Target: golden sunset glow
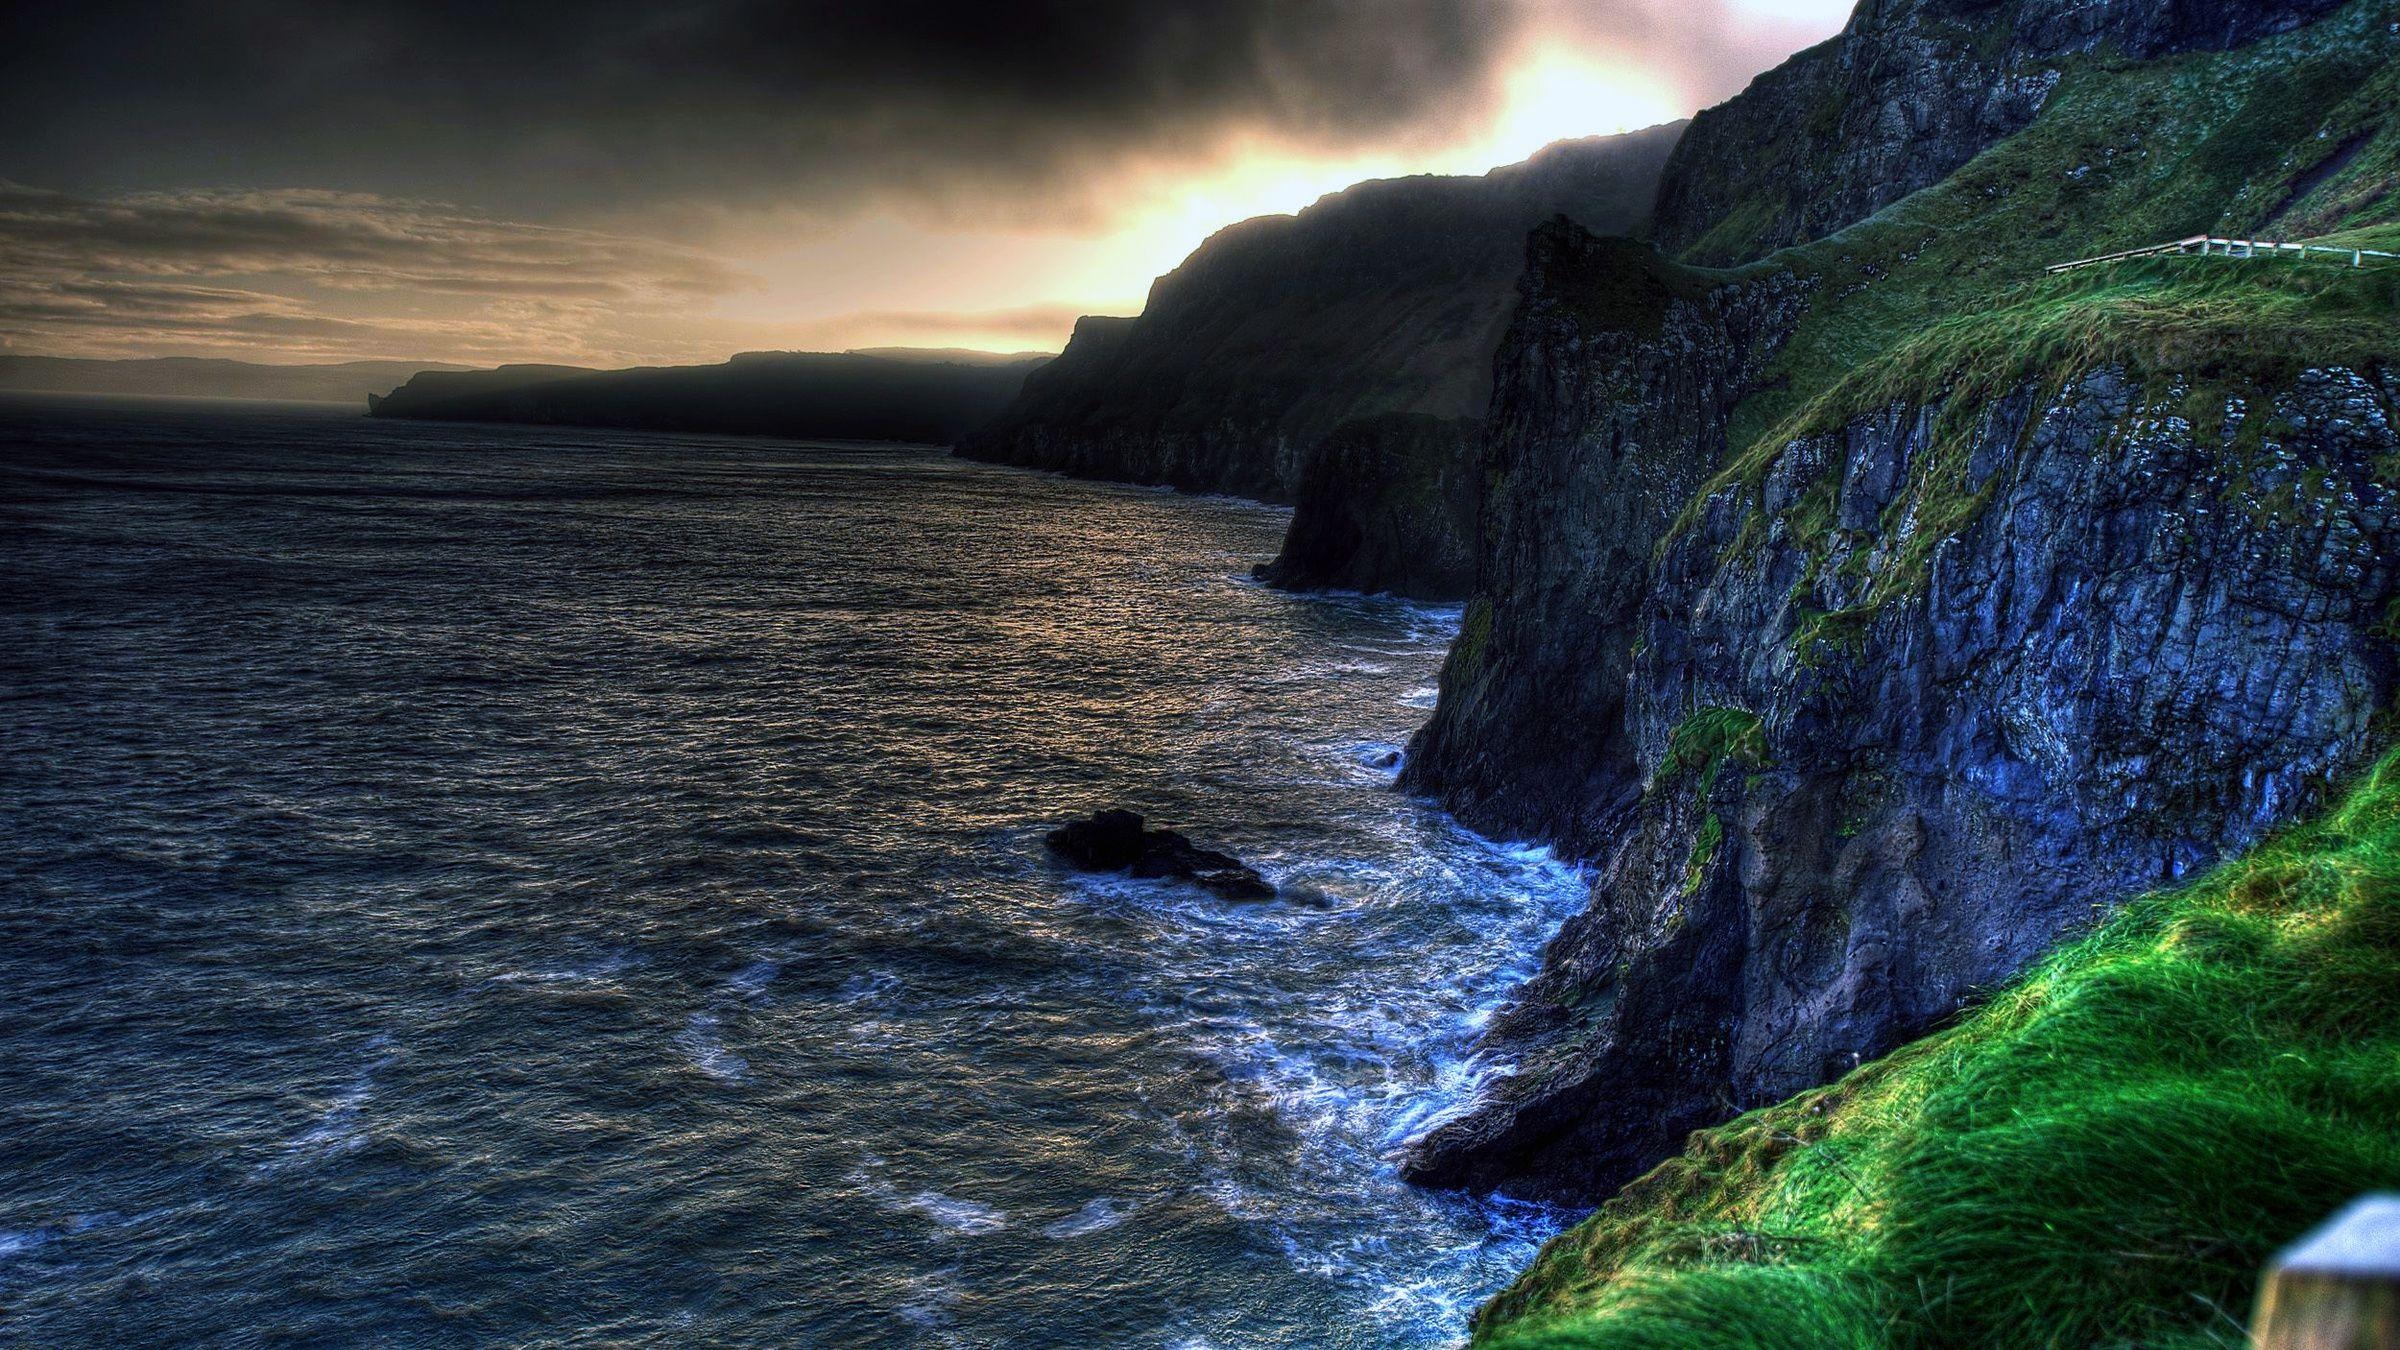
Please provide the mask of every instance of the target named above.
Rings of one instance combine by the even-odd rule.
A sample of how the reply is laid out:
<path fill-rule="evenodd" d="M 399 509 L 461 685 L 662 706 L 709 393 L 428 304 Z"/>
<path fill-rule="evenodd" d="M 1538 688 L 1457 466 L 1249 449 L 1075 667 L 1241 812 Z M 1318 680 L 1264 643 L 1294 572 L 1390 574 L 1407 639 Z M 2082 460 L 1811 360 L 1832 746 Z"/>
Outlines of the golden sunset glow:
<path fill-rule="evenodd" d="M 1292 213 L 1362 181 L 1424 174 L 1481 175 L 1561 141 L 1669 123 L 1734 93 L 1756 73 L 1841 27 L 1848 0 L 1510 0 L 1443 27 L 1444 6 L 1268 11 L 1189 50 L 1151 24 L 1127 23 L 1115 65 L 1052 50 L 1086 30 L 993 29 L 1020 50 L 975 52 L 870 78 L 836 63 L 784 85 L 780 66 L 739 63 L 740 96 L 632 52 L 627 76 L 660 84 L 654 111 L 637 118 L 610 98 L 584 106 L 570 66 L 533 67 L 563 82 L 554 100 L 488 91 L 506 118 L 461 146 L 413 137 L 383 155 L 318 158 L 317 141 L 210 129 L 212 117 L 281 119 L 283 104 L 229 97 L 149 120 L 113 169 L 61 147 L 89 181 L 58 180 L 37 161 L 0 182 L 29 241 L 0 303 L 28 317 L 0 327 L 0 350 L 98 356 L 199 355 L 285 361 L 374 358 L 609 365 L 709 363 L 743 350 L 923 346 L 1018 352 L 1062 347 L 1078 314 L 1137 314 L 1151 286 L 1218 230 L 1253 217 Z M 162 127 L 207 149 L 232 135 L 292 157 L 244 167 L 257 188 L 123 190 L 153 167 Z M 790 23 L 840 32 L 858 16 L 795 10 Z M 1050 88 L 1021 77 L 1051 60 Z M 730 10 L 698 24 L 743 22 Z M 133 81 L 127 98 L 162 88 Z"/>
<path fill-rule="evenodd" d="M 1566 138 L 1625 131 L 1670 121 L 1683 114 L 1674 91 L 1656 77 L 1633 69 L 1618 58 L 1590 55 L 1569 49 L 1551 48 L 1533 54 L 1506 78 L 1504 102 L 1490 129 L 1480 140 L 1462 148 L 1434 171 L 1468 172 L 1525 159 L 1552 142 Z"/>
<path fill-rule="evenodd" d="M 1483 118 L 1429 144 L 1348 155 L 1312 155 L 1255 133 L 1227 141 L 1205 163 L 1134 166 L 1102 195 L 1125 205 L 1092 234 L 924 229 L 888 219 L 867 222 L 801 244 L 773 260 L 766 289 L 728 301 L 726 315 L 765 325 L 760 335 L 793 339 L 768 345 L 932 345 L 1014 350 L 1063 344 L 1075 312 L 1138 313 L 1150 284 L 1227 224 L 1260 216 L 1292 213 L 1360 181 L 1417 174 L 1477 174 L 1523 160 L 1558 140 L 1637 129 L 1681 117 L 1674 88 L 1612 56 L 1556 45 L 1529 50 L 1500 83 L 1499 99 Z M 900 307 L 861 312 L 841 299 L 852 291 L 898 296 Z M 882 269 L 904 257 L 906 275 L 883 278 Z M 813 302 L 822 313 L 794 322 L 795 309 Z M 1043 313 L 1038 303 L 1051 296 L 1069 300 Z"/>

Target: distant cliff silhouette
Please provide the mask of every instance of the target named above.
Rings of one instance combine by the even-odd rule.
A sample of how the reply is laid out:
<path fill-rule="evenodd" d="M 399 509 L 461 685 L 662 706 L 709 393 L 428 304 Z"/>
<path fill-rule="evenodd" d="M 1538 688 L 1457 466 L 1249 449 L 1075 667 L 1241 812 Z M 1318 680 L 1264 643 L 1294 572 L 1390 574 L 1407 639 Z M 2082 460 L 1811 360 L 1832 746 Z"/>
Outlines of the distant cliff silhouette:
<path fill-rule="evenodd" d="M 0 354 L 0 392 L 224 398 L 345 403 L 356 407 L 360 400 L 428 370 L 464 370 L 468 367 L 422 362 L 367 360 L 325 364 L 278 365 L 203 358 L 92 359 Z"/>
<path fill-rule="evenodd" d="M 1457 456 L 1465 458 L 1490 398 L 1492 360 L 1513 309 L 1529 230 L 1559 213 L 1601 233 L 1633 230 L 1646 220 L 1666 160 L 1682 129 L 1680 125 L 1559 143 L 1525 161 L 1478 177 L 1422 176 L 1360 183 L 1293 216 L 1260 217 L 1221 230 L 1154 286 L 1139 318 L 1085 318 L 1059 360 L 1036 375 L 1007 414 L 960 447 L 970 457 L 1095 476 L 1292 502 L 1310 473 L 1310 457 L 1332 430 L 1355 419 L 1405 414 L 1458 426 Z"/>
<path fill-rule="evenodd" d="M 439 420 L 510 422 L 948 444 L 989 420 L 1016 395 L 1026 375 L 1049 357 L 986 358 L 897 352 L 876 354 L 744 353 L 721 365 L 597 371 L 564 366 L 510 365 L 493 370 L 420 373 L 387 396 L 368 398 L 374 416 Z"/>

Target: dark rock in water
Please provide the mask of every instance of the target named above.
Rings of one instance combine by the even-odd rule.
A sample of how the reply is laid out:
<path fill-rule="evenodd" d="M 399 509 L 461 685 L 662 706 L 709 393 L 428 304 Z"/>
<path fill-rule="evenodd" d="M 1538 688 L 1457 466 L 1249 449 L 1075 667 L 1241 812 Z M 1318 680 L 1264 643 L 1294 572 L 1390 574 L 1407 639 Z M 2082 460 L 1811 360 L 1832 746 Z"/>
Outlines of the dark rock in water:
<path fill-rule="evenodd" d="M 1045 838 L 1049 848 L 1081 871 L 1128 872 L 1137 878 L 1184 880 L 1230 900 L 1274 900 L 1278 891 L 1255 870 L 1230 855 L 1197 846 L 1190 838 L 1176 831 L 1146 829 L 1143 817 L 1128 810 L 1107 810 L 1055 829 Z"/>
<path fill-rule="evenodd" d="M 1294 517 L 1278 559 L 1254 569 L 1258 579 L 1277 588 L 1355 590 L 1434 600 L 1462 600 L 1473 592 L 1481 476 L 1477 451 L 1481 423 L 1473 419 L 1447 419 L 1414 414 L 1393 414 L 1351 421 L 1333 431 L 1309 454 L 1298 492 Z"/>

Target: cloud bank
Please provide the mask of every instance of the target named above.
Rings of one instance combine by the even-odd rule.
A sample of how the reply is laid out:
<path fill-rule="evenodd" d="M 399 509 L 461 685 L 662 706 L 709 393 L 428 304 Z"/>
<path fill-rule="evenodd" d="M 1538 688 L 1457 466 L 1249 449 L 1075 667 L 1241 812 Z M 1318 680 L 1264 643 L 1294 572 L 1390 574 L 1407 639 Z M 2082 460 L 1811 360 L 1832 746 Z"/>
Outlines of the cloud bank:
<path fill-rule="evenodd" d="M 319 190 L 145 192 L 100 199 L 0 182 L 0 347 L 90 355 L 141 354 L 166 340 L 194 348 L 262 349 L 282 357 L 421 356 L 430 351 L 499 360 L 532 349 L 594 359 L 630 356 L 631 332 L 647 319 L 681 313 L 749 284 L 744 273 L 706 254 L 653 241 L 485 218 L 433 204 Z"/>
<path fill-rule="evenodd" d="M 701 209 L 763 204 L 835 215 L 864 203 L 898 202 L 918 211 L 997 212 L 1015 221 L 1089 209 L 1116 164 L 1204 154 L 1238 134 L 1329 152 L 1440 135 L 1487 108 L 1507 63 L 1552 37 L 1615 48 L 1631 68 L 1664 73 L 1693 106 L 1722 97 L 1790 47 L 1793 33 L 1738 0 L 819 0 L 585 0 L 209 0 L 205 3 L 88 3 L 19 7 L 0 111 L 13 131 L 0 152 L 0 177 L 74 188 L 293 183 L 476 203 L 518 218 L 674 204 Z"/>
<path fill-rule="evenodd" d="M 91 355 L 192 351 L 269 356 L 394 355 L 428 359 L 699 360 L 745 346 L 922 341 L 1054 346 L 1078 305 L 1117 308 L 1210 227 L 1342 185 L 1346 165 L 1403 173 L 1471 158 L 1531 67 L 1621 74 L 1663 117 L 1713 101 L 1839 21 L 1839 0 L 588 0 L 89 0 L 15 8 L 0 46 L 0 185 L 0 210 L 0 346 Z M 1534 120 L 1562 137 L 1610 129 L 1571 111 Z"/>

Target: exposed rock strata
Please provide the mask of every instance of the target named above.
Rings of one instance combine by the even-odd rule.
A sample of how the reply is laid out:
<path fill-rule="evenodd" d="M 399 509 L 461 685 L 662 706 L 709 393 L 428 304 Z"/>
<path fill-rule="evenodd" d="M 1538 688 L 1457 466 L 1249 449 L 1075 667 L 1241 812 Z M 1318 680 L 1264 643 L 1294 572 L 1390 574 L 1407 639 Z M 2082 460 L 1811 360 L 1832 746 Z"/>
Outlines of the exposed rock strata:
<path fill-rule="evenodd" d="M 1592 1197 L 1670 1152 L 1687 1130 L 1821 1082 L 1928 1029 L 2126 895 L 2197 868 L 2292 816 L 2367 750 L 2371 720 L 2392 706 L 2396 671 L 2388 620 L 2400 586 L 2400 495 L 2380 483 L 2400 449 L 2390 371 L 2313 370 L 2266 402 L 2234 400 L 2220 425 L 2194 425 L 2184 389 L 2133 389 L 2111 371 L 2091 371 L 2052 397 L 2029 387 L 1978 412 L 1964 444 L 1941 443 L 1936 408 L 1898 407 L 1785 447 L 1761 481 L 1721 490 L 1667 547 L 1625 631 L 1622 685 L 1566 691 L 1571 705 L 1608 720 L 1586 792 L 1586 840 L 1608 841 L 1590 908 L 1561 934 L 1491 1041 L 1520 1070 L 1474 1112 L 1422 1140 L 1409 1168 L 1419 1180 Z M 1589 549 L 1557 550 L 1513 592 L 1542 603 L 1559 590 L 1612 598 L 1620 583 L 1588 570 Z M 1938 493 L 1982 502 L 1967 526 L 1928 550 L 1912 533 Z M 1743 744 L 1692 735 L 1694 713 L 1756 726 Z M 1548 732 L 1517 727 L 1523 746 L 1543 745 Z"/>
<path fill-rule="evenodd" d="M 1445 666 L 1440 706 L 1409 755 L 1403 786 L 1437 793 L 1469 823 L 1501 835 L 1543 837 L 1586 855 L 1599 847 L 1633 778 L 1629 749 L 1609 732 L 1621 717 L 1636 614 L 1649 585 L 1653 550 L 1672 519 L 1716 470 L 1725 450 L 1726 420 L 1787 332 L 1804 292 L 1785 274 L 1742 282 L 1669 264 L 1644 244 L 1599 237 L 1558 220 L 1533 237 L 1517 321 L 1502 360 L 1485 450 L 1481 591 Z"/>

